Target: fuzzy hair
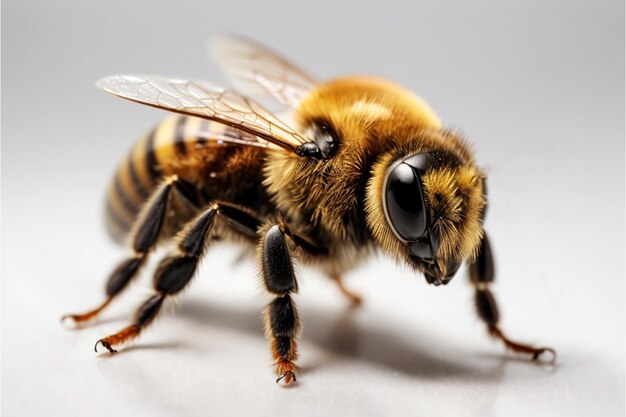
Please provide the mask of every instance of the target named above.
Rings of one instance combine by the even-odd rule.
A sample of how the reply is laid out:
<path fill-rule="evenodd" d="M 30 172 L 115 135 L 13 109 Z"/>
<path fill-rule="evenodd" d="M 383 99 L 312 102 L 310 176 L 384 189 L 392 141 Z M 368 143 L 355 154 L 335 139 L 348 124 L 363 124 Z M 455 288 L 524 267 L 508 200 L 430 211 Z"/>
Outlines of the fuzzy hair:
<path fill-rule="evenodd" d="M 261 188 L 263 156 L 264 149 L 251 146 L 239 146 L 210 139 L 222 132 L 226 132 L 228 128 L 221 124 L 187 116 L 176 114 L 163 120 L 137 142 L 119 165 L 111 182 L 106 200 L 106 214 L 107 228 L 114 239 L 121 243 L 130 230 L 133 223 L 137 222 L 144 207 L 149 204 L 146 198 L 139 195 L 130 173 L 129 162 L 133 165 L 140 186 L 150 195 L 158 190 L 164 178 L 175 176 L 195 185 L 211 197 L 227 201 L 240 201 L 242 196 L 248 195 Z M 159 178 L 152 178 L 147 171 L 146 141 L 152 133 L 155 138 L 155 169 L 160 172 Z M 185 212 L 185 206 L 179 204 L 174 206 L 177 218 L 174 224 L 168 221 L 164 236 L 169 236 L 185 223 L 188 217 L 177 214 Z M 183 142 L 176 142 L 175 128 L 183 118 L 185 127 Z M 182 155 L 176 150 L 181 143 L 185 145 L 186 152 Z M 120 201 L 120 194 L 124 201 Z"/>
<path fill-rule="evenodd" d="M 399 86 L 377 78 L 360 76 L 336 80 L 320 86 L 304 100 L 294 117 L 303 132 L 313 123 L 322 119 L 336 130 L 339 142 L 336 154 L 327 159 L 313 160 L 280 151 L 269 151 L 264 169 L 265 184 L 277 208 L 288 217 L 290 223 L 310 231 L 318 231 L 321 235 L 316 237 L 331 247 L 331 259 L 335 248 L 350 246 L 355 249 L 343 256 L 361 259 L 362 252 L 356 248 L 371 249 L 372 243 L 399 260 L 408 261 L 407 249 L 394 235 L 384 216 L 382 194 L 386 170 L 395 160 L 417 153 L 442 149 L 458 157 L 462 164 L 456 169 L 430 171 L 424 178 L 424 186 L 435 224 L 442 236 L 438 257 L 465 259 L 475 256 L 482 233 L 480 217 L 485 205 L 482 187 L 482 173 L 475 165 L 468 144 L 451 131 L 442 130 L 439 120 L 426 104 Z"/>
<path fill-rule="evenodd" d="M 339 150 L 333 158 L 321 160 L 310 160 L 280 151 L 270 151 L 265 166 L 265 184 L 271 194 L 275 195 L 275 201 L 279 209 L 290 217 L 303 222 L 303 213 L 317 225 L 321 225 L 333 239 L 349 240 L 353 231 L 346 229 L 344 224 L 352 209 L 359 205 L 359 191 L 364 191 L 364 180 L 371 166 L 373 157 L 380 154 L 397 130 L 415 129 L 415 124 L 439 128 L 439 121 L 426 104 L 400 87 L 381 79 L 361 76 L 341 79 L 322 85 L 304 100 L 295 116 L 296 122 L 303 131 L 314 121 L 325 120 L 336 129 L 340 138 Z"/>

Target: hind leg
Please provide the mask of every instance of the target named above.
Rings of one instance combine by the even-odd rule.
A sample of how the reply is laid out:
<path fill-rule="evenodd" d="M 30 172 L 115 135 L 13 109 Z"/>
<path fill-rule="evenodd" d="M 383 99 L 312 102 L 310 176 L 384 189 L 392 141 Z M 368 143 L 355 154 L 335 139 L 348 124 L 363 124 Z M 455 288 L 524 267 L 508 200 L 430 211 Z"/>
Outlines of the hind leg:
<path fill-rule="evenodd" d="M 100 344 L 112 353 L 116 352 L 114 346 L 121 344 L 138 336 L 144 328 L 152 322 L 159 312 L 164 302 L 167 298 L 180 293 L 188 284 L 194 275 L 200 260 L 204 254 L 213 237 L 212 231 L 216 220 L 220 221 L 229 228 L 253 241 L 257 239 L 257 230 L 260 224 L 255 215 L 245 209 L 226 203 L 213 203 L 186 226 L 177 236 L 177 251 L 161 261 L 154 276 L 153 287 L 155 294 L 146 300 L 136 311 L 131 324 L 117 333 L 96 341 L 95 350 Z"/>
<path fill-rule="evenodd" d="M 81 314 L 70 314 L 62 317 L 62 321 L 70 320 L 77 325 L 81 325 L 90 321 L 98 316 L 111 302 L 117 296 L 126 288 L 131 280 L 135 277 L 147 258 L 149 253 L 157 244 L 165 224 L 167 214 L 172 210 L 172 199 L 176 199 L 193 211 L 197 211 L 199 200 L 192 186 L 174 175 L 166 179 L 147 202 L 145 208 L 139 216 L 135 227 L 132 242 L 133 255 L 119 264 L 108 278 L 105 289 L 105 299 L 103 303 L 94 309 Z"/>
<path fill-rule="evenodd" d="M 495 299 L 489 288 L 490 284 L 494 281 L 494 268 L 493 259 L 489 242 L 485 234 L 481 243 L 479 255 L 475 262 L 470 265 L 470 278 L 475 290 L 475 303 L 479 317 L 487 326 L 489 334 L 496 339 L 502 341 L 507 348 L 515 352 L 532 355 L 533 360 L 538 359 L 542 354 L 547 353 L 552 355 L 551 361 L 556 360 L 556 353 L 553 348 L 545 347 L 535 347 L 516 342 L 506 337 L 498 325 L 499 319 L 499 313 Z"/>

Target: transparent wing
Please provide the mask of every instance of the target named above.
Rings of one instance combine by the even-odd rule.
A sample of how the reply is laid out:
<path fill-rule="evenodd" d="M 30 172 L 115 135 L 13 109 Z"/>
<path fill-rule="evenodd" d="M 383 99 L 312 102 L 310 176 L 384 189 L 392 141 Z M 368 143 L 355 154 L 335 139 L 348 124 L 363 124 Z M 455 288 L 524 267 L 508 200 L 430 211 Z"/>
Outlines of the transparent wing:
<path fill-rule="evenodd" d="M 317 84 L 316 80 L 279 55 L 259 44 L 243 37 L 231 35 L 220 35 L 212 40 L 210 47 L 214 60 L 220 65 L 228 77 L 239 90 L 251 95 L 269 95 L 285 105 L 295 108 L 309 91 Z"/>
<path fill-rule="evenodd" d="M 292 152 L 301 144 L 309 141 L 274 115 L 247 97 L 234 91 L 217 87 L 201 81 L 192 81 L 145 75 L 117 75 L 103 78 L 97 81 L 96 86 L 111 94 L 130 100 L 162 109 L 207 119 L 229 126 L 237 130 L 273 144 Z"/>
<path fill-rule="evenodd" d="M 203 147 L 225 146 L 232 145 L 263 147 L 267 147 L 270 143 L 253 135 L 224 124 L 209 120 L 203 119 L 195 131 L 190 133 L 190 137 L 196 141 L 196 146 Z"/>

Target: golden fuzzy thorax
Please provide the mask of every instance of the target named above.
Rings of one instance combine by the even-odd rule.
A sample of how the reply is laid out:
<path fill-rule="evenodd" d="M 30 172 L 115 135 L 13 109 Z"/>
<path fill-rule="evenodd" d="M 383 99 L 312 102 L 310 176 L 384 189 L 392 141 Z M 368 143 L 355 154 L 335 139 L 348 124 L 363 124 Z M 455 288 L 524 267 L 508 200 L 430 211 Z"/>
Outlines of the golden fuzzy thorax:
<path fill-rule="evenodd" d="M 475 256 L 482 236 L 481 214 L 484 210 L 483 174 L 476 165 L 466 143 L 450 131 L 443 130 L 437 116 L 425 103 L 403 88 L 387 81 L 372 77 L 359 76 L 334 80 L 320 86 L 305 98 L 294 116 L 302 132 L 313 123 L 324 121 L 336 131 L 339 142 L 336 152 L 328 159 L 314 160 L 279 151 L 270 151 L 265 168 L 265 183 L 277 206 L 292 222 L 310 232 L 316 231 L 322 235 L 313 237 L 326 240 L 323 244 L 334 246 L 350 244 L 356 248 L 368 248 L 374 243 L 395 258 L 412 264 L 403 243 L 394 235 L 384 215 L 382 195 L 387 170 L 394 161 L 418 153 L 440 150 L 454 155 L 461 163 L 455 167 L 431 168 L 422 178 L 430 216 L 441 237 L 438 259 L 461 261 Z"/>

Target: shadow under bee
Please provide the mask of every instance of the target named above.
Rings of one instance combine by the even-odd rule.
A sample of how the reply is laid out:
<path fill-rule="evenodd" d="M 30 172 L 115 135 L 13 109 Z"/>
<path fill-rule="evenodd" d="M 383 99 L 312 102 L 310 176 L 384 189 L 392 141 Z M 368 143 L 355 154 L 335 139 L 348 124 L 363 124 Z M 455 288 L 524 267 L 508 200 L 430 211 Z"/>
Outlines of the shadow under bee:
<path fill-rule="evenodd" d="M 484 366 L 485 356 L 473 355 L 471 360 L 476 360 L 476 367 L 471 367 L 455 359 L 438 357 L 431 353 L 445 348 L 441 342 L 436 342 L 422 331 L 419 344 L 409 343 L 399 332 L 384 328 L 382 324 L 373 323 L 364 325 L 354 318 L 359 313 L 356 309 L 348 307 L 343 311 L 335 314 L 318 309 L 302 307 L 301 312 L 302 317 L 310 317 L 301 340 L 303 344 L 313 344 L 342 358 L 365 361 L 408 376 L 427 379 L 438 378 L 458 378 L 472 380 L 496 381 L 501 379 L 507 359 L 505 352 L 499 357 L 491 357 L 492 366 Z M 177 316 L 184 320 L 192 320 L 204 326 L 228 329 L 237 329 L 264 338 L 264 332 L 258 309 L 227 306 L 212 306 L 200 301 L 188 300 L 178 310 Z M 333 358 L 325 358 L 324 361 L 312 363 L 303 367 L 309 374 L 321 368 L 332 366 Z"/>

